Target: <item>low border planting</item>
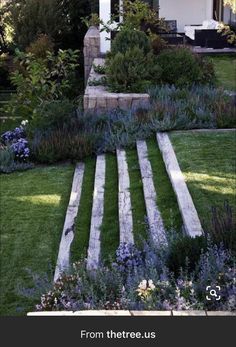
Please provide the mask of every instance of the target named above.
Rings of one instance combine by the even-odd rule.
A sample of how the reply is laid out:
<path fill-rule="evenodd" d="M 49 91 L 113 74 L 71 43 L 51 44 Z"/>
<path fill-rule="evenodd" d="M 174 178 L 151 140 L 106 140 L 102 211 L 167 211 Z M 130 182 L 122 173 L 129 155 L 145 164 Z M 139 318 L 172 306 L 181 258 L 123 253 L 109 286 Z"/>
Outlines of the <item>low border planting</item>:
<path fill-rule="evenodd" d="M 48 293 L 42 295 L 40 303 L 36 307 L 37 311 L 66 310 L 72 311 L 98 309 L 119 310 L 196 310 L 200 309 L 215 310 L 226 310 L 231 311 L 235 310 L 236 304 L 235 299 L 236 289 L 234 281 L 235 269 L 232 258 L 229 252 L 221 246 L 214 245 L 209 241 L 205 250 L 200 254 L 193 270 L 189 272 L 187 264 L 176 276 L 166 266 L 169 254 L 167 249 L 156 249 L 146 242 L 142 251 L 129 244 L 121 244 L 117 250 L 115 262 L 109 267 L 102 266 L 96 273 L 90 273 L 86 271 L 86 263 L 82 262 L 74 264 L 74 268 L 71 274 L 63 274 Z M 206 289 L 207 285 L 221 285 L 221 301 L 206 301 Z"/>

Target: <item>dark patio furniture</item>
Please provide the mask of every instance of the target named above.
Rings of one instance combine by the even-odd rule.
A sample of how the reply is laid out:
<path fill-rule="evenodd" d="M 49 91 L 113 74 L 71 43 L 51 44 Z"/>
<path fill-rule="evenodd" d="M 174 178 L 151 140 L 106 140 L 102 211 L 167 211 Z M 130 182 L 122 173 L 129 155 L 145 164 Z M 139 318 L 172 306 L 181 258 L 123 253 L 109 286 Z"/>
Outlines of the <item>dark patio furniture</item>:
<path fill-rule="evenodd" d="M 179 34 L 175 33 L 161 33 L 160 35 L 168 44 L 173 45 L 177 45 L 182 44 L 180 45 L 184 44 L 184 35 Z"/>
<path fill-rule="evenodd" d="M 218 49 L 228 47 L 231 45 L 227 42 L 227 38 L 220 33 L 215 29 L 196 29 L 195 32 L 195 39 L 193 43 L 196 46 L 212 48 Z"/>
<path fill-rule="evenodd" d="M 162 31 L 164 30 L 159 30 L 159 33 L 168 33 L 172 34 L 177 33 L 177 21 L 175 20 L 165 20 L 164 23 L 166 26 L 166 30 Z"/>

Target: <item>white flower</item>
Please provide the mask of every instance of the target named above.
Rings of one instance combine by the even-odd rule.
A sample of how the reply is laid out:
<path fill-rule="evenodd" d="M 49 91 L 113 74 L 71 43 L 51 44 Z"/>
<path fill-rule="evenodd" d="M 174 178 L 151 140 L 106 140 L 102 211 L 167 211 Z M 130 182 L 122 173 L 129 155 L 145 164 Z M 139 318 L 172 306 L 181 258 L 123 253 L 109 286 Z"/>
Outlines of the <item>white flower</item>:
<path fill-rule="evenodd" d="M 154 290 L 156 288 L 152 280 L 149 280 L 148 283 L 148 287 L 152 290 Z"/>
<path fill-rule="evenodd" d="M 139 284 L 138 288 L 141 290 L 146 290 L 147 288 L 147 280 L 144 280 Z"/>
<path fill-rule="evenodd" d="M 28 120 L 23 120 L 21 123 L 22 126 L 26 126 L 29 122 Z"/>

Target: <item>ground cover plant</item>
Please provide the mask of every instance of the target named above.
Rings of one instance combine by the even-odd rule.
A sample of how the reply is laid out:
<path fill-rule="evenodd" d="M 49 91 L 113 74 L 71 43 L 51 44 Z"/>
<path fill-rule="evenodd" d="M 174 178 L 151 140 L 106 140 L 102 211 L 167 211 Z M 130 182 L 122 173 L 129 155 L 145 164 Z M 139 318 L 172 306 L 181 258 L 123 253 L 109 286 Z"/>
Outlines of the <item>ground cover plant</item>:
<path fill-rule="evenodd" d="M 42 163 L 49 163 L 67 159 L 76 160 L 80 160 L 89 155 L 110 152 L 114 152 L 117 147 L 130 147 L 134 146 L 137 139 L 146 139 L 151 137 L 156 131 L 163 131 L 199 128 L 222 128 L 234 127 L 236 123 L 235 116 L 233 99 L 224 93 L 222 89 L 218 89 L 207 87 L 177 88 L 173 86 L 165 86 L 158 88 L 150 89 L 151 105 L 149 109 L 143 110 L 130 110 L 126 112 L 119 110 L 103 114 L 85 114 L 79 113 L 72 117 L 68 117 L 66 124 L 63 123 L 59 128 L 51 129 L 47 131 L 36 131 L 30 142 L 34 161 Z"/>
<path fill-rule="evenodd" d="M 69 198 L 73 172 L 73 167 L 70 165 L 59 165 L 61 166 L 41 167 L 22 173 L 15 173 L 1 176 L 1 194 L 0 198 L 1 214 L 1 265 L 0 269 L 1 273 L 1 315 L 21 315 L 32 307 L 32 302 L 21 297 L 16 289 L 19 286 L 27 287 L 29 291 L 33 288 L 34 284 L 31 277 L 32 272 L 37 273 L 43 277 L 46 271 L 51 277 L 54 270 L 58 252 L 58 248 L 66 210 Z"/>

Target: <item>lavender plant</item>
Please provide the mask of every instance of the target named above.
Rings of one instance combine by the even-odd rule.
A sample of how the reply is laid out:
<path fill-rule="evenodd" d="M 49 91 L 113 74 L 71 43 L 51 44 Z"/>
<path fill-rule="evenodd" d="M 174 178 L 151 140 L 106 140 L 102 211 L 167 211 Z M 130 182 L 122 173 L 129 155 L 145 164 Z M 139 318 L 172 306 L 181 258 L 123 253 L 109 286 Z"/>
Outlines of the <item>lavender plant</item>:
<path fill-rule="evenodd" d="M 236 301 L 235 260 L 229 252 L 224 249 L 223 245 L 217 246 L 209 242 L 207 251 L 202 253 L 194 270 L 190 272 L 186 266 L 176 278 L 169 270 L 166 263 L 168 250 L 158 250 L 149 243 L 145 243 L 141 251 L 137 249 L 133 245 L 123 244 L 119 247 L 116 253 L 116 260 L 111 267 L 101 265 L 95 274 L 86 271 L 86 261 L 75 264 L 72 273 L 62 275 L 50 291 L 42 295 L 40 302 L 37 306 L 37 310 L 72 310 L 103 309 L 168 310 L 172 309 L 179 310 L 199 309 L 236 310 Z M 209 284 L 213 286 L 217 284 L 221 286 L 221 301 L 206 301 L 206 288 Z"/>
<path fill-rule="evenodd" d="M 120 271 L 126 273 L 131 272 L 136 268 L 142 265 L 143 262 L 141 250 L 140 252 L 133 244 L 121 243 L 116 252 L 116 261 L 113 265 L 115 269 L 116 268 Z"/>

